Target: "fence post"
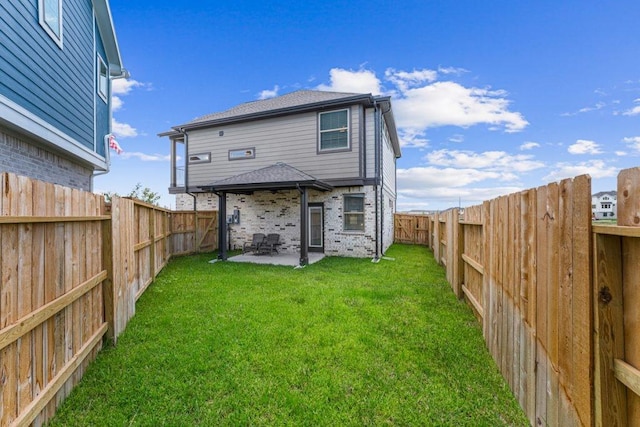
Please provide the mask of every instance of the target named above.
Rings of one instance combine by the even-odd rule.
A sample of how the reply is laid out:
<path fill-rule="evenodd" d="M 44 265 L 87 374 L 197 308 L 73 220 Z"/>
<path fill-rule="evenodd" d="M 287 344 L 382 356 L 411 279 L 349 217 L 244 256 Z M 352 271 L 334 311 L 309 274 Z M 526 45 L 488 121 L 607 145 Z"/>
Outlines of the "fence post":
<path fill-rule="evenodd" d="M 102 261 L 103 269 L 107 271 L 107 276 L 103 282 L 102 288 L 104 319 L 108 325 L 108 329 L 105 335 L 106 339 L 111 343 L 115 343 L 115 334 L 114 313 L 115 309 L 114 304 L 113 277 L 113 247 L 112 224 L 112 218 L 102 221 L 101 225 L 102 227 Z"/>
<path fill-rule="evenodd" d="M 150 207 L 149 218 L 149 231 L 151 244 L 149 253 L 150 261 L 150 277 L 153 282 L 156 276 L 156 226 L 155 224 L 156 210 L 154 207 Z"/>
<path fill-rule="evenodd" d="M 636 368 L 640 367 L 640 322 L 640 315 L 636 305 L 640 298 L 640 272 L 638 266 L 638 260 L 640 256 L 640 238 L 622 237 L 622 269 L 624 301 L 628 303 L 624 310 L 624 361 L 629 365 Z M 618 176 L 618 190 L 617 194 L 618 208 L 618 226 L 640 227 L 640 167 L 622 170 Z M 640 425 L 640 397 L 630 389 L 627 392 L 627 402 L 628 420 L 635 422 L 635 425 Z"/>

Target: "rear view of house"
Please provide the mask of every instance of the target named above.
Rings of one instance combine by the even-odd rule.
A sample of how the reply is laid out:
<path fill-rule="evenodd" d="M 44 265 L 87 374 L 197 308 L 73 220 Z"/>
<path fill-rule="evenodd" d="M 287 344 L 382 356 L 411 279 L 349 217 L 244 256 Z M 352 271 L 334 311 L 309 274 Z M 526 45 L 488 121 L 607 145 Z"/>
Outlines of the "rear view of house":
<path fill-rule="evenodd" d="M 238 248 L 255 233 L 279 233 L 282 240 L 281 251 L 300 253 L 300 264 L 306 264 L 309 250 L 334 255 L 379 258 L 393 241 L 393 215 L 396 203 L 396 160 L 401 154 L 390 98 L 363 94 L 302 90 L 274 98 L 245 103 L 225 111 L 204 116 L 161 134 L 171 140 L 172 163 L 170 192 L 177 195 L 177 207 L 182 208 L 218 208 L 220 212 L 220 239 L 221 258 L 226 258 L 227 247 Z"/>
<path fill-rule="evenodd" d="M 91 190 L 93 174 L 108 171 L 109 163 L 107 141 L 110 132 L 111 106 L 111 79 L 125 77 L 127 72 L 123 69 L 107 0 L 14 0 L 0 2 L 1 21 L 0 30 L 0 172 L 10 172 L 79 189 Z"/>

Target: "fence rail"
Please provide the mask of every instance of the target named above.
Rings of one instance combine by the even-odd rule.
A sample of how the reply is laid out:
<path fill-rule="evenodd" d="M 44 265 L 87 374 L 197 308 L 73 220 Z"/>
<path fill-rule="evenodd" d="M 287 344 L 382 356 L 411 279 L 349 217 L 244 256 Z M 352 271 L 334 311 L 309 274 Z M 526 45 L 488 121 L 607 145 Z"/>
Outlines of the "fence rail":
<path fill-rule="evenodd" d="M 34 180 L 4 172 L 0 177 L 0 356 L 1 375 L 0 382 L 0 425 L 42 425 L 54 414 L 57 407 L 82 377 L 86 368 L 101 348 L 105 337 L 115 341 L 135 312 L 135 302 L 173 255 L 213 250 L 217 247 L 216 235 L 217 212 L 173 212 L 132 200 L 115 197 L 108 208 L 101 196 Z M 182 229 L 185 223 L 191 224 L 189 229 Z"/>
<path fill-rule="evenodd" d="M 488 201 L 465 209 L 463 213 L 456 209 L 429 216 L 396 215 L 396 235 L 405 242 L 425 244 L 433 250 L 435 259 L 445 267 L 448 280 L 454 293 L 468 302 L 482 326 L 486 344 L 502 374 L 533 425 L 640 426 L 640 286 L 640 172 L 639 168 L 621 171 L 618 181 L 618 225 L 591 225 L 591 188 L 589 176 L 582 176 Z M 429 238 L 425 239 L 416 232 L 418 221 L 428 221 Z"/>

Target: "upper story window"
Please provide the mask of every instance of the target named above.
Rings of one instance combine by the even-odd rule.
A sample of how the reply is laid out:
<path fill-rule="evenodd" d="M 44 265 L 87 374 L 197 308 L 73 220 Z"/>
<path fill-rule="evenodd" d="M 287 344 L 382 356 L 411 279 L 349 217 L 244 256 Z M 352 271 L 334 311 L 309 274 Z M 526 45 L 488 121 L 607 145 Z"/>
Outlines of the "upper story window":
<path fill-rule="evenodd" d="M 62 48 L 62 34 L 63 30 L 62 23 L 62 0 L 39 0 L 39 23 L 54 41 Z"/>
<path fill-rule="evenodd" d="M 100 56 L 98 56 L 98 67 L 97 65 L 98 71 L 98 93 L 102 99 L 106 102 L 108 102 L 108 70 L 107 66 Z"/>
<path fill-rule="evenodd" d="M 347 109 L 334 111 L 319 113 L 319 151 L 325 151 L 349 149 L 350 145 L 349 136 L 349 114 Z"/>

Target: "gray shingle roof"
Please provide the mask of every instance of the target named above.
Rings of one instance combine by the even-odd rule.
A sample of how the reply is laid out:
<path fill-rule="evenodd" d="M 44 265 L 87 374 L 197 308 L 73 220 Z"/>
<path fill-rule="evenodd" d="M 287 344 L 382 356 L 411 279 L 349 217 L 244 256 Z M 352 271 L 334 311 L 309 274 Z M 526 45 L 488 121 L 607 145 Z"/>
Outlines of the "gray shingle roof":
<path fill-rule="evenodd" d="M 243 103 L 224 111 L 210 114 L 202 116 L 186 124 L 189 125 L 201 123 L 217 120 L 262 113 L 272 111 L 331 101 L 356 97 L 361 97 L 370 96 L 370 94 L 347 93 L 307 90 L 301 90 L 273 98 Z"/>
<path fill-rule="evenodd" d="M 219 190 L 243 190 L 248 191 L 256 189 L 294 188 L 298 185 L 302 186 L 311 187 L 323 190 L 327 190 L 332 188 L 330 185 L 323 182 L 310 175 L 299 170 L 285 163 L 277 163 L 273 165 L 252 171 L 243 173 L 221 180 L 215 182 L 210 186 L 214 191 Z"/>

